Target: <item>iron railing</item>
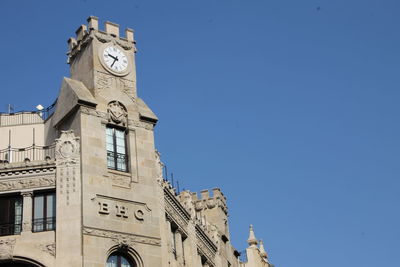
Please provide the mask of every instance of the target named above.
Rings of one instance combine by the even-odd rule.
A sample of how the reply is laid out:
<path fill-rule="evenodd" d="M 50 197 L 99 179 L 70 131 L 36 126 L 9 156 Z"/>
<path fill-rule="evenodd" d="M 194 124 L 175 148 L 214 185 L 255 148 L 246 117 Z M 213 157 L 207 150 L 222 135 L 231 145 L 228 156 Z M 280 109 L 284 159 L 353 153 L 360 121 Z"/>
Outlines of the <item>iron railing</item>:
<path fill-rule="evenodd" d="M 128 157 L 126 154 L 118 153 L 111 151 L 107 151 L 107 164 L 109 169 L 112 169 L 120 171 L 127 172 L 128 170 Z"/>
<path fill-rule="evenodd" d="M 3 126 L 11 126 L 29 124 L 35 124 L 42 123 L 52 116 L 55 110 L 57 99 L 53 104 L 46 108 L 42 110 L 38 111 L 24 111 L 12 113 L 0 113 L 0 127 Z"/>
<path fill-rule="evenodd" d="M 0 224 L 0 236 L 3 236 L 20 234 L 20 233 L 22 229 L 22 225 L 21 223 L 17 223 L 11 222 L 13 223 L 4 223 Z"/>
<path fill-rule="evenodd" d="M 4 163 L 25 162 L 35 161 L 54 160 L 55 158 L 55 144 L 48 146 L 39 146 L 33 145 L 29 147 L 25 148 L 11 148 L 11 147 L 1 150 L 0 151 L 0 163 Z"/>
<path fill-rule="evenodd" d="M 34 219 L 32 222 L 32 232 L 37 232 L 46 231 L 55 230 L 56 226 L 56 217 L 46 217 L 48 218 L 44 218 Z"/>

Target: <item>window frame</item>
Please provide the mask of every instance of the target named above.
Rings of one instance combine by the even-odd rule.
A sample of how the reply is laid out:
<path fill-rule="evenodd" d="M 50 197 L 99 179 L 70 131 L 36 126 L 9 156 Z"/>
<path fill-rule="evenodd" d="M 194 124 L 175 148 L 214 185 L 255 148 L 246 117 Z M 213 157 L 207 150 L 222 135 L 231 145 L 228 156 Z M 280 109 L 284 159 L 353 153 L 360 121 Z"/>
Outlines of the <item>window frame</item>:
<path fill-rule="evenodd" d="M 125 253 L 115 252 L 111 254 L 110 254 L 107 259 L 106 264 L 107 267 L 108 262 L 111 257 L 116 256 L 117 258 L 117 260 L 116 267 L 121 267 L 122 259 L 120 258 L 124 258 L 131 266 L 132 267 L 137 267 L 136 262 L 133 260 L 132 260 L 130 256 Z"/>
<path fill-rule="evenodd" d="M 11 201 L 12 199 L 13 207 L 13 213 L 7 214 L 9 220 L 12 214 L 13 220 L 14 221 L 4 222 L 4 223 L 6 231 L 5 230 L 3 235 L 3 229 L 0 229 L 0 236 L 18 235 L 21 234 L 22 230 L 23 212 L 23 197 L 20 195 L 14 193 L 12 194 L 4 194 L 0 195 L 0 199 L 7 199 L 7 207 L 10 212 L 11 205 Z M 19 223 L 17 224 L 15 209 L 16 209 L 16 204 L 19 200 L 21 211 L 20 209 L 19 219 Z"/>
<path fill-rule="evenodd" d="M 40 192 L 35 192 L 32 198 L 32 229 L 31 229 L 33 233 L 48 231 L 52 231 L 56 230 L 56 209 L 57 211 L 56 204 L 57 206 L 56 197 L 56 192 L 54 191 L 38 191 Z M 40 196 L 43 196 L 43 214 L 42 218 L 35 218 L 35 206 L 36 198 Z M 54 204 L 53 202 L 54 208 L 53 206 L 54 213 L 53 217 L 47 217 L 47 208 L 48 202 L 46 197 L 53 194 L 54 198 Z M 39 223 L 37 222 L 41 220 L 42 220 L 41 225 L 42 223 L 42 229 L 40 230 L 35 229 L 35 226 Z M 49 222 L 51 222 L 52 227 L 48 227 Z"/>
<path fill-rule="evenodd" d="M 107 165 L 107 169 L 112 170 L 129 173 L 128 172 L 130 171 L 129 164 L 128 142 L 128 137 L 127 139 L 128 133 L 126 129 L 126 128 L 108 124 L 106 126 L 106 147 Z M 117 152 L 117 131 L 123 133 L 124 137 L 124 154 L 120 153 Z M 107 148 L 108 142 L 108 129 L 112 129 L 112 146 L 113 151 L 108 150 L 108 146 Z M 118 167 L 118 158 L 119 154 L 124 156 L 124 161 L 125 169 L 121 168 Z M 109 157 L 113 160 L 112 162 L 113 162 L 114 167 L 110 166 L 109 163 Z M 109 156 L 109 154 L 110 153 L 112 153 L 112 156 Z"/>

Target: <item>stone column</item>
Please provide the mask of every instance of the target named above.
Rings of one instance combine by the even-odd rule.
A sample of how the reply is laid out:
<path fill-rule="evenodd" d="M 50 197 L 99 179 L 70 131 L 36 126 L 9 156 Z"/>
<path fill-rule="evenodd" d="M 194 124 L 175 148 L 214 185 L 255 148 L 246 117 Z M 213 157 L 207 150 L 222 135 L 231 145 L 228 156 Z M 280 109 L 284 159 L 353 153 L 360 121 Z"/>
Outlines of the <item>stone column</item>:
<path fill-rule="evenodd" d="M 177 260 L 180 265 L 183 265 L 183 250 L 182 235 L 179 229 L 177 229 L 175 233 L 176 250 L 177 256 Z"/>
<path fill-rule="evenodd" d="M 32 203 L 33 203 L 32 199 L 33 195 L 33 191 L 24 191 L 26 192 L 21 192 L 21 194 L 23 197 L 23 205 L 22 224 L 22 232 L 31 232 L 32 230 L 32 223 L 33 213 L 32 215 L 33 210 Z"/>

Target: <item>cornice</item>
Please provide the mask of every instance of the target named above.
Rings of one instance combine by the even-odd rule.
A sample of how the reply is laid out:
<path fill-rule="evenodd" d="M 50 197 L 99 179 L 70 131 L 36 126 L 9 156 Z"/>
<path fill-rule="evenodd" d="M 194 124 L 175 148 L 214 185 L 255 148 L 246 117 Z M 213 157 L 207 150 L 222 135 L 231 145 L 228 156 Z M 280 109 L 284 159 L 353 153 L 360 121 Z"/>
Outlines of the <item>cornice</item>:
<path fill-rule="evenodd" d="M 114 231 L 100 229 L 88 227 L 84 227 L 83 229 L 83 233 L 84 235 L 88 235 L 106 238 L 110 238 L 111 239 L 118 244 L 123 244 L 131 246 L 131 248 L 134 243 L 140 243 L 157 246 L 161 246 L 161 239 L 159 238 L 130 234 Z"/>

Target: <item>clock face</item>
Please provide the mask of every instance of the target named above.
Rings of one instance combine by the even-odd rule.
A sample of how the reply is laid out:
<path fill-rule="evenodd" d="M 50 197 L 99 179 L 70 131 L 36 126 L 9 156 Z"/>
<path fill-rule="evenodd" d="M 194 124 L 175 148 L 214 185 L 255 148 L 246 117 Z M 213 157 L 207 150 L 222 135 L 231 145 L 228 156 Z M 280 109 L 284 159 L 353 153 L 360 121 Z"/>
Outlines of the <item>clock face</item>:
<path fill-rule="evenodd" d="M 111 69 L 112 71 L 120 73 L 126 71 L 128 66 L 128 60 L 126 56 L 118 47 L 114 46 L 107 46 L 103 51 L 103 60 L 107 67 Z"/>

